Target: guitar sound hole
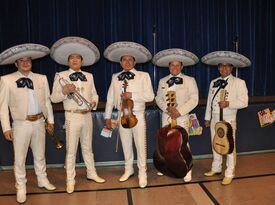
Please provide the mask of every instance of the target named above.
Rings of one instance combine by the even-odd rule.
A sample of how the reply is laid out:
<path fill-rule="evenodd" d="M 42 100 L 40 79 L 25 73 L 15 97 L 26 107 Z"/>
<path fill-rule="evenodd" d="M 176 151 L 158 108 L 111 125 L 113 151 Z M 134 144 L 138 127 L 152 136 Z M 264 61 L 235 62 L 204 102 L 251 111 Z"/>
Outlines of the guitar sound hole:
<path fill-rule="evenodd" d="M 217 134 L 220 138 L 224 137 L 225 132 L 224 131 L 222 128 L 218 128 L 217 133 Z"/>

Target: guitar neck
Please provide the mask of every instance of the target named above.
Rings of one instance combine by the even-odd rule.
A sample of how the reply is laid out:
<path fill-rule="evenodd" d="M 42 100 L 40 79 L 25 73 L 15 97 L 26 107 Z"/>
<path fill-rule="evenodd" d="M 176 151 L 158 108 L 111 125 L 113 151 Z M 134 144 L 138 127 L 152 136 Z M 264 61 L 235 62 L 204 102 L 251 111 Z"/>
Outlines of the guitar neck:
<path fill-rule="evenodd" d="M 171 122 L 171 126 L 172 128 L 177 126 L 177 122 L 176 119 L 172 119 Z"/>
<path fill-rule="evenodd" d="M 128 87 L 128 82 L 125 80 L 124 79 L 123 92 L 124 94 L 126 91 L 127 85 Z"/>
<path fill-rule="evenodd" d="M 220 121 L 223 121 L 223 108 L 220 108 L 220 115 L 219 118 L 220 116 Z"/>
<path fill-rule="evenodd" d="M 221 101 L 225 101 L 227 96 L 227 91 L 225 89 L 221 89 L 220 98 Z M 220 116 L 220 121 L 223 121 L 223 108 L 220 108 L 220 115 L 219 118 Z"/>

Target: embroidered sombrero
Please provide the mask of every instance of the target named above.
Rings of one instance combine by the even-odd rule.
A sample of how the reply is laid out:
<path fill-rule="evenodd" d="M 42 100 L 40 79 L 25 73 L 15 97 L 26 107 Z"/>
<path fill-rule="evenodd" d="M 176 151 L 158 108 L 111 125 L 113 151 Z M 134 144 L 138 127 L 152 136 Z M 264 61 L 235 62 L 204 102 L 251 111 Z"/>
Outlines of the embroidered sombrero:
<path fill-rule="evenodd" d="M 7 49 L 0 54 L 0 65 L 4 65 L 11 64 L 15 63 L 15 61 L 23 57 L 29 57 L 32 59 L 37 59 L 49 54 L 50 51 L 48 47 L 39 44 L 27 43 L 26 44 L 22 44 L 14 46 L 8 49 Z"/>
<path fill-rule="evenodd" d="M 152 56 L 149 50 L 142 45 L 134 42 L 124 41 L 119 41 L 121 42 L 116 42 L 110 45 L 105 49 L 104 54 L 105 58 L 113 62 L 120 62 L 121 57 L 127 55 L 133 56 L 135 59 L 136 63 L 144 63 L 148 61 L 152 58 Z"/>
<path fill-rule="evenodd" d="M 50 54 L 52 59 L 58 63 L 64 65 L 68 65 L 68 57 L 72 54 L 77 54 L 81 55 L 83 59 L 83 63 L 82 66 L 87 66 L 91 65 L 95 63 L 99 60 L 100 56 L 99 50 L 98 49 L 93 43 L 88 40 L 84 38 L 80 37 L 68 36 L 70 37 L 65 37 L 57 41 L 52 45 Z"/>
<path fill-rule="evenodd" d="M 188 66 L 196 64 L 199 60 L 197 56 L 191 52 L 189 52 L 189 51 L 177 48 L 171 48 L 173 49 L 168 49 L 160 51 L 155 55 L 152 61 L 153 63 L 154 64 L 160 67 L 169 67 L 169 63 L 172 61 L 178 61 L 183 63 L 183 66 Z"/>
<path fill-rule="evenodd" d="M 225 63 L 232 64 L 233 66 L 238 68 L 247 67 L 251 65 L 251 61 L 246 57 L 238 53 L 230 51 L 214 51 L 216 52 L 212 52 L 202 57 L 201 61 L 206 64 L 211 65 L 217 65 L 221 63 Z"/>

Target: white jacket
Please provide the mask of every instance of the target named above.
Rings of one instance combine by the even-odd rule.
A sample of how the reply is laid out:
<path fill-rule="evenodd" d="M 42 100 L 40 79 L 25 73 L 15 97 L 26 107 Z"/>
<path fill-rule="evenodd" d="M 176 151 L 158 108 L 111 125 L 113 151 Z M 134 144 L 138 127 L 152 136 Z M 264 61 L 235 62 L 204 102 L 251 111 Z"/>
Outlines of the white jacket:
<path fill-rule="evenodd" d="M 233 120 L 237 119 L 236 118 L 237 110 L 248 106 L 248 92 L 245 81 L 235 77 L 231 74 L 227 80 L 228 84 L 225 88 L 225 89 L 228 93 L 226 100 L 229 101 L 229 107 L 223 109 L 223 116 L 228 119 Z M 214 88 L 213 87 L 214 82 L 222 78 L 220 77 L 211 81 L 210 85 L 209 90 L 206 109 L 205 116 L 205 120 L 211 120 L 211 102 L 214 95 L 218 87 Z M 218 103 L 220 100 L 220 90 L 219 92 L 215 97 L 213 100 L 212 111 L 212 115 L 217 117 L 218 115 L 219 117 L 220 109 Z"/>
<path fill-rule="evenodd" d="M 2 127 L 3 132 L 11 129 L 10 121 L 9 116 L 9 109 L 13 120 L 26 120 L 28 109 L 28 88 L 18 88 L 16 82 L 22 75 L 18 71 L 1 77 L 0 84 L 0 109 L 1 111 L 0 116 Z M 45 117 L 48 119 L 49 123 L 54 123 L 53 111 L 50 99 L 49 85 L 48 84 L 47 77 L 44 75 L 32 73 L 32 79 L 34 87 L 34 92 L 37 98 L 42 111 Z"/>
<path fill-rule="evenodd" d="M 196 107 L 198 103 L 199 97 L 197 85 L 195 79 L 192 77 L 190 77 L 182 73 L 177 77 L 182 77 L 183 79 L 183 84 L 176 85 L 176 89 L 175 90 L 176 94 L 176 98 L 177 110 L 180 112 L 181 116 L 182 116 L 186 115 Z M 166 95 L 169 88 L 168 84 L 166 83 L 172 75 L 168 75 L 160 80 L 158 88 L 157 95 L 155 99 L 158 106 L 164 113 L 167 113 L 167 103 L 166 99 L 167 99 Z"/>
<path fill-rule="evenodd" d="M 74 84 L 78 89 L 77 81 L 71 81 L 69 77 L 71 73 L 70 69 L 56 74 L 53 86 L 52 94 L 51 95 L 51 99 L 53 103 L 63 102 L 64 110 L 74 110 L 81 109 L 77 103 L 72 99 L 69 99 L 66 94 L 65 96 L 62 92 L 62 87 L 59 82 L 59 79 L 62 78 L 68 81 L 69 84 Z M 95 102 L 96 106 L 92 110 L 96 110 L 98 102 L 98 97 L 96 89 L 94 83 L 93 75 L 92 74 L 87 72 L 81 71 L 86 77 L 88 81 L 81 81 L 81 92 L 80 94 L 90 103 Z"/>
<path fill-rule="evenodd" d="M 134 79 L 128 81 L 128 86 L 126 89 L 127 92 L 132 92 L 132 99 L 134 103 L 133 111 L 144 111 L 145 109 L 145 102 L 149 102 L 154 100 L 154 94 L 152 86 L 150 77 L 148 73 L 140 71 L 138 71 L 133 68 L 133 69 L 129 70 L 135 74 L 135 75 Z M 118 78 L 119 74 L 123 72 L 122 70 L 121 72 L 114 74 L 113 74 L 111 83 L 108 92 L 107 97 L 107 101 L 105 111 L 105 119 L 109 119 L 111 118 L 112 110 L 114 107 L 120 110 L 121 97 L 120 96 L 123 91 L 123 81 L 119 81 Z"/>

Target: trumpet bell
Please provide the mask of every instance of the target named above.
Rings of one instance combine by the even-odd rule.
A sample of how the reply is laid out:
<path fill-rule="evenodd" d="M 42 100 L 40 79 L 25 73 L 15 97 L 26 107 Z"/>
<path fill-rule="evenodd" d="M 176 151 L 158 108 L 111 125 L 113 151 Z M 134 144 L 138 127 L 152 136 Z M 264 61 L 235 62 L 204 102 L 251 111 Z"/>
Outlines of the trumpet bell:
<path fill-rule="evenodd" d="M 62 148 L 64 144 L 62 140 L 58 140 L 60 141 L 55 142 L 55 145 L 56 149 L 61 149 Z"/>

